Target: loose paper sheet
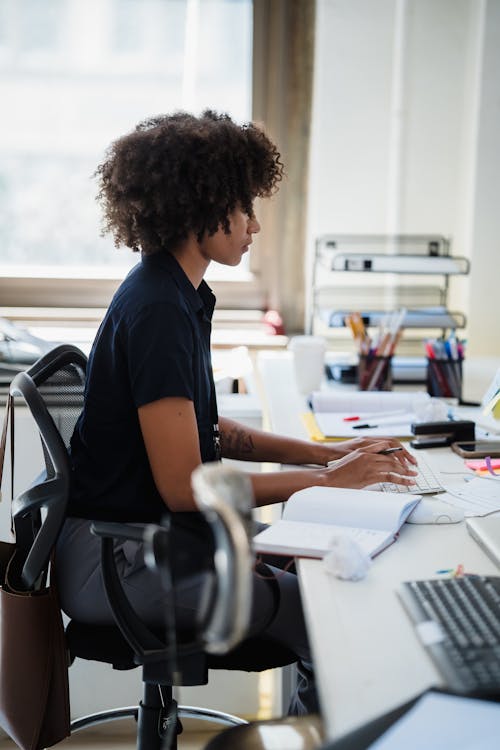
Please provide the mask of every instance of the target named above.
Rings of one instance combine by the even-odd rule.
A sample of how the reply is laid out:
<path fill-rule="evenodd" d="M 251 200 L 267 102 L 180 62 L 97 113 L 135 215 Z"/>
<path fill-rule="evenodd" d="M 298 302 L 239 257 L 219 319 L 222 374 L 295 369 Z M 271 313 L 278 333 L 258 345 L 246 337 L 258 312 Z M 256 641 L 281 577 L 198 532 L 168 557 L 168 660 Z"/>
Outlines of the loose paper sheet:
<path fill-rule="evenodd" d="M 411 709 L 377 740 L 370 746 L 370 750 L 419 750 L 425 749 L 440 750 L 498 750 L 500 743 L 500 704 L 496 703 L 435 693 L 427 693 Z"/>

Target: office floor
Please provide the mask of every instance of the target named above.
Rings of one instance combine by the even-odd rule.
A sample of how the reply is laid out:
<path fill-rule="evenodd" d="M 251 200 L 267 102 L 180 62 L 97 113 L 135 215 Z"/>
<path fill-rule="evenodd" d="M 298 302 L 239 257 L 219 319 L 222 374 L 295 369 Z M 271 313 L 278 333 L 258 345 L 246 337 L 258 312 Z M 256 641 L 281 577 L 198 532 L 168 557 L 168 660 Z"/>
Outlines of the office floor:
<path fill-rule="evenodd" d="M 136 750 L 135 727 L 134 722 L 123 721 L 115 724 L 119 731 L 102 731 L 98 732 L 89 730 L 77 733 L 54 747 L 64 750 L 122 750 Z M 222 730 L 215 725 L 207 723 L 205 727 L 198 722 L 191 723 L 187 720 L 184 724 L 184 731 L 178 741 L 178 750 L 202 750 L 213 736 Z M 0 739 L 0 750 L 13 750 L 17 747 L 10 739 Z"/>

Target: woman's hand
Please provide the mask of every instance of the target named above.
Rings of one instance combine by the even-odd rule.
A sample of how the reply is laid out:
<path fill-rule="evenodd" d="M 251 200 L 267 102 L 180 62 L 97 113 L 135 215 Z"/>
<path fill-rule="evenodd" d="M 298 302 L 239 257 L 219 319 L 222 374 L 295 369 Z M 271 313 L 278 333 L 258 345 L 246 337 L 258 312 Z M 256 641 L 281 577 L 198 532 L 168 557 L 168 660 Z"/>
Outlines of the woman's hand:
<path fill-rule="evenodd" d="M 357 437 L 352 439 L 340 441 L 331 445 L 328 445 L 325 464 L 348 455 L 356 450 L 361 450 L 372 447 L 376 450 L 382 451 L 383 449 L 398 447 L 403 449 L 393 455 L 404 465 L 408 462 L 416 466 L 417 462 L 416 458 L 409 452 L 399 440 L 389 437 L 385 438 Z"/>
<path fill-rule="evenodd" d="M 323 472 L 323 479 L 325 486 L 357 488 L 361 488 L 381 482 L 390 482 L 407 486 L 411 486 L 417 473 L 411 465 L 416 463 L 413 457 L 407 451 L 403 450 L 384 455 L 379 451 L 393 447 L 400 447 L 397 441 L 388 440 L 375 441 L 364 447 L 353 450 L 337 460 Z M 405 458 L 407 454 L 411 459 L 411 463 Z"/>

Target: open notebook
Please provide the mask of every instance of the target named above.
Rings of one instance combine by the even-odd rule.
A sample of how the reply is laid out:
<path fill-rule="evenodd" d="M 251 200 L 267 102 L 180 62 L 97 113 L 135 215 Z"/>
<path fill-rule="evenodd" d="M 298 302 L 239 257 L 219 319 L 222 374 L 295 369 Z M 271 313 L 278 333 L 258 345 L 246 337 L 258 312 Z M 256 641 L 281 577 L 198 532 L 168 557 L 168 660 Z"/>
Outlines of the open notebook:
<path fill-rule="evenodd" d="M 332 545 L 333 538 L 340 535 L 346 535 L 355 541 L 367 555 L 373 557 L 395 541 L 401 527 L 420 500 L 420 496 L 406 496 L 375 491 L 314 486 L 294 493 L 286 503 L 282 518 L 254 537 L 253 545 L 256 552 L 320 558 L 327 554 Z"/>

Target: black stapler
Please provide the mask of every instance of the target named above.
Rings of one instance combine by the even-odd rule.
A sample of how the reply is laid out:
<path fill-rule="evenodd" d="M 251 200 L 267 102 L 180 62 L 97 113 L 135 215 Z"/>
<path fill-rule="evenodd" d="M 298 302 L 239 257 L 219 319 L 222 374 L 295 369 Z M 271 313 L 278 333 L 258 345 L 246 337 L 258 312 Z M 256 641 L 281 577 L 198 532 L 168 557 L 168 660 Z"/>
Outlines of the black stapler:
<path fill-rule="evenodd" d="M 418 437 L 410 442 L 411 446 L 418 449 L 449 446 L 451 443 L 459 441 L 470 441 L 475 440 L 475 422 L 468 420 L 446 420 L 442 421 L 414 423 L 411 426 L 412 433 Z"/>

